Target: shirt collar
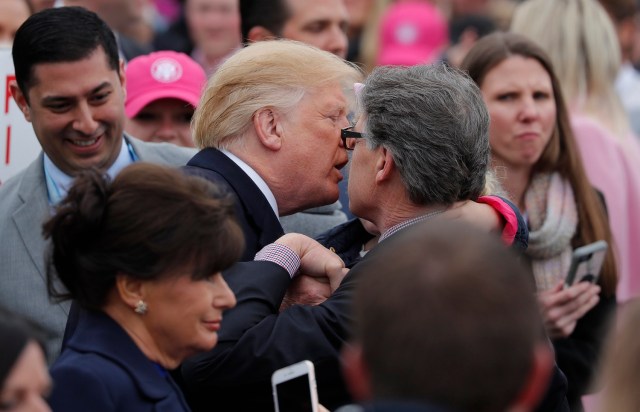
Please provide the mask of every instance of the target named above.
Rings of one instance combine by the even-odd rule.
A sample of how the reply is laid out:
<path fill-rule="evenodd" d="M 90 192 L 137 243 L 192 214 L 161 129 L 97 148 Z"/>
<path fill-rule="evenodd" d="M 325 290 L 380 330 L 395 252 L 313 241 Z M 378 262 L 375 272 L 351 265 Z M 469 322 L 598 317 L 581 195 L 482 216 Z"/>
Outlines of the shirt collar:
<path fill-rule="evenodd" d="M 73 178 L 65 173 L 56 166 L 46 153 L 44 153 L 44 167 L 46 178 L 47 188 L 50 204 L 55 205 L 61 201 L 67 194 L 67 192 L 73 182 Z M 128 142 L 123 138 L 120 152 L 115 161 L 107 171 L 107 175 L 113 180 L 121 170 L 135 161 L 134 155 L 129 148 Z"/>
<path fill-rule="evenodd" d="M 447 209 L 440 209 L 442 210 L 437 210 L 402 222 L 393 226 L 385 231 L 380 237 L 378 243 L 382 242 L 382 241 L 400 231 L 406 228 L 415 224 L 432 218 L 444 212 Z"/>
<path fill-rule="evenodd" d="M 275 197 L 265 181 L 260 176 L 254 169 L 238 157 L 232 153 L 227 150 L 222 149 L 221 152 L 231 159 L 237 166 L 241 168 L 258 187 L 262 193 L 268 201 L 276 216 L 279 217 L 278 206 Z"/>

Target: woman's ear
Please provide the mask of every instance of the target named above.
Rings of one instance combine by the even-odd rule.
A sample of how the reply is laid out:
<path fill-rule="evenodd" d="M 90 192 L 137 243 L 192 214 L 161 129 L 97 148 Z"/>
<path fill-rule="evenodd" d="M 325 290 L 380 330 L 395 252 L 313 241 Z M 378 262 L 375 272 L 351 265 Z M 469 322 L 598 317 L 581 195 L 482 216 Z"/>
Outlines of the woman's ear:
<path fill-rule="evenodd" d="M 144 285 L 143 281 L 133 278 L 125 274 L 118 274 L 116 277 L 116 289 L 118 297 L 128 306 L 135 309 L 139 302 L 145 300 Z"/>
<path fill-rule="evenodd" d="M 253 123 L 254 129 L 259 140 L 262 145 L 269 150 L 274 151 L 279 151 L 282 145 L 283 131 L 281 120 L 282 122 L 282 117 L 274 108 L 268 107 L 263 107 L 255 112 L 253 119 Z"/>

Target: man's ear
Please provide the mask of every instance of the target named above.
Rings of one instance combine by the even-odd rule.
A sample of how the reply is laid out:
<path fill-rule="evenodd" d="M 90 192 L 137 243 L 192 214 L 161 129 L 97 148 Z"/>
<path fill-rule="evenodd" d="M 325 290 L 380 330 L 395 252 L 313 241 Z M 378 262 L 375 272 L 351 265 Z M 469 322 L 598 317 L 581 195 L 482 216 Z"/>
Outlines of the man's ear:
<path fill-rule="evenodd" d="M 535 409 L 548 389 L 553 369 L 555 363 L 555 359 L 553 351 L 547 343 L 541 343 L 536 345 L 533 353 L 531 367 L 529 374 L 513 406 L 509 410 L 513 412 L 518 411 L 531 411 Z"/>
<path fill-rule="evenodd" d="M 18 86 L 15 80 L 9 84 L 11 94 L 14 100 L 28 122 L 31 122 L 30 108 L 25 95 L 22 92 Z"/>
<path fill-rule="evenodd" d="M 263 146 L 269 150 L 276 151 L 280 150 L 282 144 L 283 130 L 281 120 L 282 122 L 282 117 L 273 107 L 264 107 L 259 109 L 254 113 L 253 120 L 254 129 L 259 140 Z"/>
<path fill-rule="evenodd" d="M 119 64 L 119 66 L 118 75 L 123 92 L 124 99 L 126 100 L 126 80 L 125 63 L 123 59 L 120 59 Z"/>
<path fill-rule="evenodd" d="M 144 301 L 145 296 L 144 289 L 145 285 L 143 281 L 130 277 L 125 274 L 118 274 L 116 277 L 116 290 L 119 297 L 126 305 L 133 309 L 134 309 L 140 300 Z"/>
<path fill-rule="evenodd" d="M 362 348 L 360 344 L 344 344 L 341 353 L 343 375 L 350 393 L 355 400 L 359 402 L 365 402 L 371 400 L 373 396 L 371 386 L 370 374 L 367 366 L 364 360 Z"/>
<path fill-rule="evenodd" d="M 256 42 L 266 40 L 271 40 L 279 38 L 273 33 L 269 30 L 262 26 L 255 26 L 248 31 L 247 38 L 248 42 Z"/>
<path fill-rule="evenodd" d="M 395 163 L 393 157 L 391 153 L 387 148 L 381 146 L 376 149 L 377 153 L 376 168 L 376 173 L 375 178 L 377 183 L 379 183 L 389 179 L 392 173 L 395 168 Z"/>

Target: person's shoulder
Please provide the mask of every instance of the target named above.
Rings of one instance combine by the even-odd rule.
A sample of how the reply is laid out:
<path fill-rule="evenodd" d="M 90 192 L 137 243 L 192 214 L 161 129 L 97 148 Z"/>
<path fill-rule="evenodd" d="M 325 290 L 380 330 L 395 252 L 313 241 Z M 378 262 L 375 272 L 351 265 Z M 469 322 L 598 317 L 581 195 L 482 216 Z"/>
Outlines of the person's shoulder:
<path fill-rule="evenodd" d="M 130 136 L 127 136 L 127 140 L 131 143 L 136 154 L 140 157 L 140 160 L 150 162 L 164 164 L 171 166 L 184 166 L 198 151 L 194 148 L 181 147 L 171 143 L 151 142 L 146 142 Z"/>
<path fill-rule="evenodd" d="M 0 186 L 0 208 L 8 207 L 6 205 L 14 204 L 18 200 L 19 194 L 23 187 L 24 182 L 30 177 L 34 177 L 35 167 L 38 165 L 34 164 L 39 161 L 36 160 L 21 171 L 4 182 Z M 38 179 L 33 181 L 41 185 L 45 184 L 44 180 Z"/>
<path fill-rule="evenodd" d="M 95 352 L 81 351 L 68 347 L 63 352 L 52 366 L 51 371 L 52 376 L 64 377 L 68 379 L 72 377 L 79 378 L 85 378 L 89 380 L 101 380 L 128 381 L 128 373 L 122 366 L 107 357 Z"/>
<path fill-rule="evenodd" d="M 116 410 L 121 399 L 134 397 L 136 389 L 133 381 L 125 369 L 108 359 L 92 352 L 81 352 L 70 349 L 66 349 L 51 368 L 50 372 L 55 385 L 51 395 L 49 401 L 54 410 L 77 410 L 89 408 L 93 410 Z"/>

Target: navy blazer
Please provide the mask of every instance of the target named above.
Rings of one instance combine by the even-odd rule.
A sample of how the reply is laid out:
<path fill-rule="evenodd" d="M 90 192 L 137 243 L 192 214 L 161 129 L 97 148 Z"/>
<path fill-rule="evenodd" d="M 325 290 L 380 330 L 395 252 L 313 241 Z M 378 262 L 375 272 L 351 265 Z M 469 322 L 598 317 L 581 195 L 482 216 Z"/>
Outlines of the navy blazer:
<path fill-rule="evenodd" d="M 188 174 L 200 176 L 217 184 L 236 198 L 235 209 L 237 219 L 243 230 L 245 238 L 245 250 L 240 261 L 251 261 L 257 252 L 283 235 L 284 231 L 270 204 L 258 187 L 242 169 L 221 151 L 213 148 L 205 148 L 196 154 L 182 169 Z"/>
<path fill-rule="evenodd" d="M 212 351 L 194 356 L 184 362 L 181 369 L 185 395 L 193 411 L 210 411 L 212 398 L 218 410 L 259 411 L 274 411 L 270 382 L 271 374 L 277 369 L 304 360 L 309 360 L 314 363 L 320 403 L 331 410 L 352 401 L 342 377 L 340 362 L 340 350 L 347 337 L 351 321 L 350 304 L 358 270 L 352 269 L 329 299 L 317 306 L 295 305 L 280 313 L 279 306 L 291 280 L 287 271 L 275 263 L 255 261 L 238 263 L 224 273 L 225 279 L 236 295 L 237 306 L 225 312 L 217 345 Z"/>
<path fill-rule="evenodd" d="M 53 411 L 70 412 L 142 412 L 146 411 L 167 412 L 191 411 L 188 406 L 180 390 L 166 371 L 146 357 L 129 336 L 117 323 L 104 313 L 82 310 L 77 327 L 62 354 L 51 368 L 51 374 L 54 382 L 53 391 L 49 399 Z"/>

